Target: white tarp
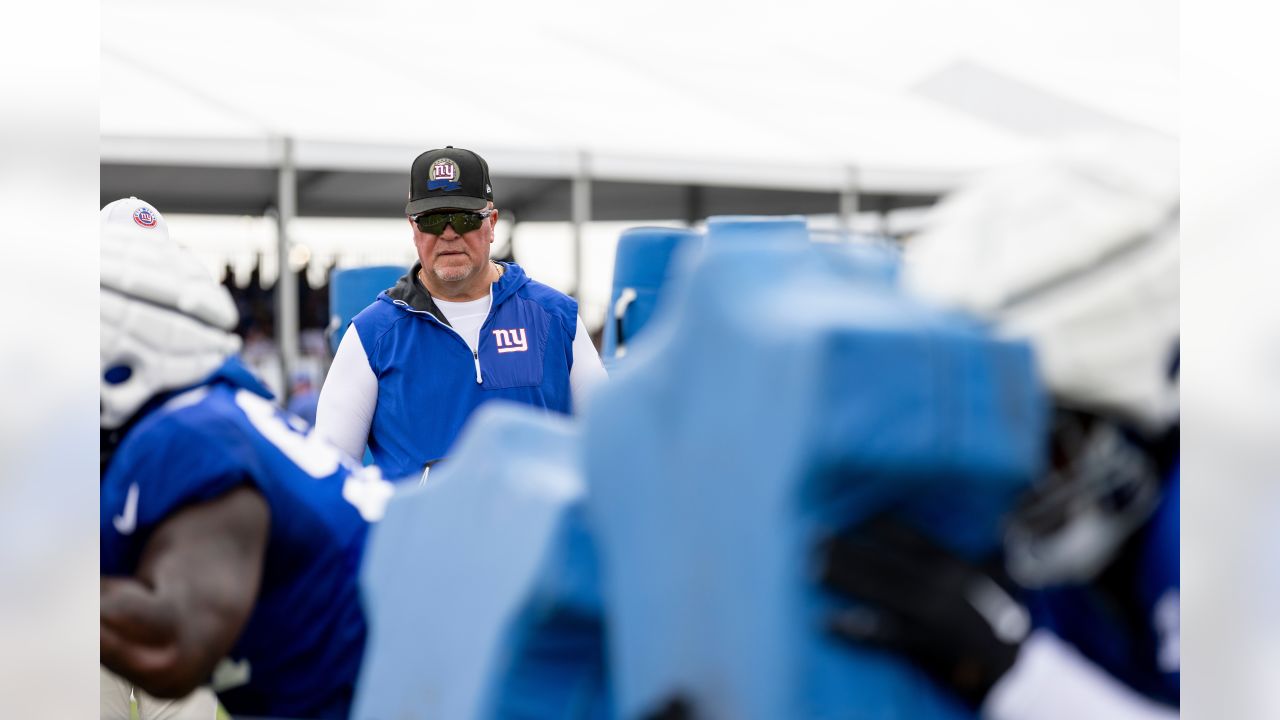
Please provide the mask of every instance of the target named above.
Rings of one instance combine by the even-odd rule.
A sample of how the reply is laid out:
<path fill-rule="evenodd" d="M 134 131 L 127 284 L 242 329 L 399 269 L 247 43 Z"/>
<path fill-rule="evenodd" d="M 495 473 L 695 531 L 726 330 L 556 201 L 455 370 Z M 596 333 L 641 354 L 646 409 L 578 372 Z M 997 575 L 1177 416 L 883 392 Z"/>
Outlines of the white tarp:
<path fill-rule="evenodd" d="M 647 2 L 626 5 L 574 3 L 299 2 L 114 0 L 102 9 L 101 123 L 103 162 L 188 164 L 270 162 L 273 137 L 297 138 L 299 167 L 408 168 L 408 152 L 449 143 L 483 151 L 507 174 L 570 177 L 586 151 L 593 178 L 838 190 L 850 184 L 848 168 L 857 166 L 862 187 L 929 191 L 966 170 L 1015 159 L 1048 139 L 1022 124 L 1004 128 L 990 117 L 917 90 L 959 63 L 1011 77 L 1126 123 L 1176 133 L 1177 12 L 1153 2 L 1087 0 L 1064 6 L 1048 1 L 833 3 L 812 1 L 757 3 Z M 1017 116 L 1023 97 L 975 98 Z"/>

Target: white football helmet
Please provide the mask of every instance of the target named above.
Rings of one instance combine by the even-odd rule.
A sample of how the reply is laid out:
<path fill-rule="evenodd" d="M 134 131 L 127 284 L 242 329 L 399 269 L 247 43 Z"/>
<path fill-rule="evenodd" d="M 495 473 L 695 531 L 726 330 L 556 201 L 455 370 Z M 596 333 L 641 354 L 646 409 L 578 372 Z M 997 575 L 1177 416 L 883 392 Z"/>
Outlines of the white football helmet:
<path fill-rule="evenodd" d="M 101 427 L 108 431 L 127 423 L 147 401 L 159 393 L 192 385 L 207 376 L 240 348 L 239 338 L 232 332 L 239 317 L 231 296 L 193 255 L 169 240 L 166 221 L 150 205 L 133 197 L 108 204 L 101 212 Z"/>
<path fill-rule="evenodd" d="M 1179 182 L 1177 145 L 1139 137 L 1084 141 L 1038 162 L 993 172 L 945 199 L 932 214 L 923 233 L 908 243 L 903 276 L 905 286 L 923 296 L 965 309 L 992 320 L 1001 334 L 1028 339 L 1033 344 L 1041 374 L 1060 405 L 1121 417 L 1147 433 L 1159 433 L 1178 416 L 1177 375 L 1170 370 L 1176 360 L 1179 326 Z"/>
<path fill-rule="evenodd" d="M 1158 500 L 1159 472 L 1147 446 L 1178 421 L 1179 258 L 1177 145 L 1133 137 L 1081 143 L 1034 163 L 992 172 L 944 200 L 933 212 L 923 234 L 909 243 L 903 273 L 904 285 L 919 294 L 988 318 L 1000 334 L 1031 342 L 1042 378 L 1056 400 L 1049 469 L 1010 517 L 1006 539 L 1009 572 L 1026 587 L 1087 581 L 1105 568 L 1124 541 L 1149 515 Z"/>

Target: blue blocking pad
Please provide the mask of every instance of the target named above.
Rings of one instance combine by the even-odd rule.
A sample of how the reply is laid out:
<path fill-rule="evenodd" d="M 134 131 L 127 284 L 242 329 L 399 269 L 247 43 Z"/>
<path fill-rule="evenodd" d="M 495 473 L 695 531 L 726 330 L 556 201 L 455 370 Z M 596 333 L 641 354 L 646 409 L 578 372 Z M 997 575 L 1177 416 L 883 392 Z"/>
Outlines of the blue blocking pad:
<path fill-rule="evenodd" d="M 342 337 L 354 316 L 375 300 L 381 291 L 391 288 L 401 276 L 406 274 L 407 268 L 400 266 L 371 266 L 365 267 L 334 270 L 330 278 L 330 335 L 329 339 L 331 352 L 335 353 Z"/>
<path fill-rule="evenodd" d="M 608 368 L 612 368 L 613 362 L 624 353 L 626 345 L 648 322 L 658 301 L 676 255 L 683 250 L 701 241 L 701 234 L 687 229 L 651 227 L 640 227 L 627 230 L 622 233 L 616 250 L 613 285 L 607 312 L 603 338 L 603 360 Z"/>
<path fill-rule="evenodd" d="M 877 239 L 855 239 L 837 244 L 815 244 L 815 250 L 826 255 L 832 263 L 842 267 L 836 272 L 858 279 L 859 282 L 876 284 L 886 288 L 897 287 L 902 261 L 901 251 L 889 242 Z"/>
<path fill-rule="evenodd" d="M 809 244 L 810 237 L 805 216 L 750 216 L 727 215 L 708 217 L 707 222 L 707 235 L 706 246 L 710 249 L 738 250 L 754 246 L 772 247 L 790 244 L 797 246 Z"/>
<path fill-rule="evenodd" d="M 359 680 L 353 718 L 378 719 L 511 717 L 582 718 L 609 716 L 594 550 L 584 525 L 579 440 L 570 421 L 517 405 L 494 402 L 484 405 L 466 426 L 450 459 L 432 469 L 426 485 L 394 496 L 382 521 L 372 530 L 360 576 L 370 635 Z"/>
<path fill-rule="evenodd" d="M 588 405 L 584 421 L 588 510 L 599 548 L 614 702 L 620 718 L 633 718 L 682 696 L 700 718 L 957 718 L 968 714 L 949 696 L 899 659 L 834 641 L 823 630 L 833 601 L 816 584 L 814 546 L 832 530 L 890 508 L 946 545 L 971 556 L 997 547 L 999 517 L 1039 469 L 1047 410 L 1028 346 L 996 340 L 971 320 L 929 307 L 893 288 L 892 274 L 866 258 L 797 240 L 794 223 L 733 218 L 730 223 L 709 222 L 706 248 L 653 319 L 650 333 Z"/>

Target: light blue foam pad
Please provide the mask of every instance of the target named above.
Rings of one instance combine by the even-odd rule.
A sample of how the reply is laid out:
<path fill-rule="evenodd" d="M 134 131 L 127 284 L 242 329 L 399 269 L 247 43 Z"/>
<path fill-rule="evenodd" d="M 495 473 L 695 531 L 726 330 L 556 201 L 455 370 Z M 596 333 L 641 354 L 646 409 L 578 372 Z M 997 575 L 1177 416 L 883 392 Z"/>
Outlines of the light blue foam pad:
<path fill-rule="evenodd" d="M 1046 411 L 1027 346 L 995 340 L 976 322 L 926 306 L 900 292 L 851 254 L 842 259 L 804 239 L 795 222 L 733 218 L 709 223 L 705 250 L 675 286 L 626 362 L 588 404 L 584 426 L 589 518 L 597 532 L 608 627 L 609 662 L 618 717 L 634 718 L 676 695 L 687 697 L 702 718 L 954 718 L 968 715 L 954 700 L 900 660 L 833 642 L 822 630 L 831 601 L 814 583 L 814 545 L 834 529 L 890 507 L 961 553 L 980 554 L 997 546 L 999 516 L 1038 469 Z"/>
<path fill-rule="evenodd" d="M 700 242 L 702 235 L 693 230 L 674 228 L 640 227 L 626 230 L 621 234 L 616 251 L 613 284 L 604 329 L 602 358 L 610 370 L 619 353 L 619 346 L 624 346 L 639 333 L 647 323 L 657 303 L 671 267 L 673 257 L 688 245 Z M 618 313 L 619 301 L 628 292 L 620 323 Z"/>
<path fill-rule="evenodd" d="M 373 529 L 360 574 L 370 632 L 352 717 L 370 719 L 509 717 L 514 707 L 526 707 L 547 718 L 602 717 L 608 708 L 604 692 L 595 557 L 582 517 L 582 484 L 577 431 L 568 420 L 514 404 L 495 402 L 482 406 L 466 426 L 450 459 L 432 469 L 426 485 L 394 496 L 382 521 Z M 572 714 L 584 706 L 589 714 Z"/>
<path fill-rule="evenodd" d="M 331 351 L 336 352 L 339 343 L 354 316 L 375 300 L 381 291 L 391 288 L 406 271 L 405 267 L 388 265 L 341 269 L 332 271 L 329 288 L 330 300 L 329 342 Z"/>

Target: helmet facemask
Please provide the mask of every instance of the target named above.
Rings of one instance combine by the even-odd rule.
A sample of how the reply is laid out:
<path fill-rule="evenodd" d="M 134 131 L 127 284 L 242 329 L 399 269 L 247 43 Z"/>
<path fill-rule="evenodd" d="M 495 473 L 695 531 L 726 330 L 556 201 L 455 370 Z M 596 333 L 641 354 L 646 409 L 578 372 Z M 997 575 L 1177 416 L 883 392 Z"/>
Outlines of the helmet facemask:
<path fill-rule="evenodd" d="M 1140 438 L 1105 417 L 1069 410 L 1057 410 L 1050 438 L 1050 468 L 1044 477 L 1025 494 L 1009 518 L 1005 544 L 1010 575 L 1025 588 L 1091 581 L 1106 567 L 1129 536 L 1146 521 L 1155 508 L 1159 497 L 1159 478 L 1157 465 Z"/>

